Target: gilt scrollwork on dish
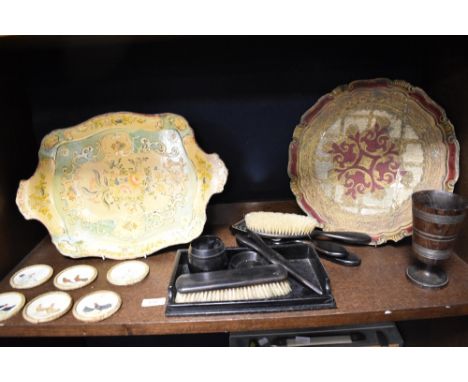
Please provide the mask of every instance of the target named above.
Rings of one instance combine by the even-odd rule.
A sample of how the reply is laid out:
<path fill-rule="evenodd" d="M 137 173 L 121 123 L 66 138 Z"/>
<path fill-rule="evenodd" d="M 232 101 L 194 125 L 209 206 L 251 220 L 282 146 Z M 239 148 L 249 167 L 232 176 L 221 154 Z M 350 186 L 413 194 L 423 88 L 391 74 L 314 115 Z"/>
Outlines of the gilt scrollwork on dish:
<path fill-rule="evenodd" d="M 47 227 L 56 246 L 62 254 L 72 257 L 96 256 L 115 259 L 128 259 L 146 256 L 160 249 L 171 245 L 188 242 L 201 233 L 206 219 L 205 209 L 210 196 L 222 191 L 227 178 L 227 170 L 217 154 L 207 154 L 198 147 L 192 130 L 184 118 L 173 114 L 147 115 L 122 112 L 98 116 L 75 127 L 53 131 L 43 139 L 39 153 L 39 164 L 35 174 L 28 181 L 21 181 L 17 196 L 17 204 L 25 217 L 38 219 Z"/>
<path fill-rule="evenodd" d="M 459 148 L 452 125 L 441 108 L 420 89 L 405 82 L 378 79 L 358 81 L 338 88 L 318 100 L 316 104 L 304 114 L 294 132 L 290 146 L 288 172 L 291 179 L 291 188 L 303 210 L 315 218 L 325 230 L 362 231 L 373 236 L 372 244 L 380 244 L 390 240 L 396 241 L 412 233 L 411 194 L 419 189 L 437 189 L 452 191 L 459 174 L 458 160 Z"/>

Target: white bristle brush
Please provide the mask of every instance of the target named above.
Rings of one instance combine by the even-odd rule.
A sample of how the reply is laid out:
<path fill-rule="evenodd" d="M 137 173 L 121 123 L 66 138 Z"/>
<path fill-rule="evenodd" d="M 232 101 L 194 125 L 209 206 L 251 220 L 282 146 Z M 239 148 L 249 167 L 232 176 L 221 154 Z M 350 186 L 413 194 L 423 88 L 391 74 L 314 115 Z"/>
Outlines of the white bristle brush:
<path fill-rule="evenodd" d="M 280 297 L 288 295 L 292 290 L 289 283 L 286 279 L 285 281 L 274 283 L 268 283 L 256 285 L 235 288 L 221 289 L 210 291 L 183 293 L 179 292 L 176 294 L 175 303 L 211 302 L 236 301 L 248 300 L 267 299 Z"/>
<path fill-rule="evenodd" d="M 258 211 L 245 214 L 245 222 L 248 229 L 255 232 L 265 235 L 276 236 L 307 236 L 314 230 L 318 223 L 316 220 L 311 217 L 307 216 L 290 213 L 272 212 L 268 212 Z"/>
<path fill-rule="evenodd" d="M 287 278 L 289 274 L 283 267 L 273 264 L 247 268 L 231 269 L 211 272 L 184 274 L 178 277 L 175 284 L 177 292 L 174 303 L 216 302 L 267 299 L 281 297 L 291 293 L 292 289 Z"/>
<path fill-rule="evenodd" d="M 293 239 L 307 237 L 310 239 L 315 238 L 322 238 L 338 240 L 345 243 L 361 245 L 371 243 L 372 239 L 368 234 L 357 232 L 335 232 L 315 230 L 318 223 L 315 219 L 309 216 L 295 214 L 291 213 L 271 212 L 258 211 L 252 212 L 246 214 L 244 219 L 246 228 L 251 231 L 255 232 L 261 236 L 273 238 L 288 238 Z"/>

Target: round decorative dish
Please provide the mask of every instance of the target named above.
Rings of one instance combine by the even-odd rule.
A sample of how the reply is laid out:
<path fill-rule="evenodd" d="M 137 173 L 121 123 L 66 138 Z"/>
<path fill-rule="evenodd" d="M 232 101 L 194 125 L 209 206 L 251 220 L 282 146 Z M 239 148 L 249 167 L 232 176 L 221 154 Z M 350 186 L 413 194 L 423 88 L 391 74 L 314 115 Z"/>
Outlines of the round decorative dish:
<path fill-rule="evenodd" d="M 23 315 L 24 319 L 32 323 L 40 323 L 52 321 L 64 315 L 69 310 L 72 305 L 72 298 L 68 293 L 61 291 L 52 291 L 39 295 L 28 303 L 23 310 Z"/>
<path fill-rule="evenodd" d="M 91 283 L 97 278 L 98 272 L 96 268 L 92 266 L 83 264 L 84 265 L 77 265 L 69 267 L 61 271 L 54 279 L 54 286 L 59 289 L 64 290 L 72 290 L 80 288 L 85 286 Z"/>
<path fill-rule="evenodd" d="M 53 131 L 42 140 L 39 152 L 39 163 L 35 173 L 29 180 L 20 182 L 16 202 L 22 214 L 28 219 L 37 219 L 46 226 L 57 249 L 64 255 L 76 258 L 91 256 L 115 259 L 129 259 L 143 257 L 168 246 L 189 242 L 201 234 L 206 218 L 205 208 L 211 195 L 222 191 L 227 178 L 227 169 L 217 154 L 207 154 L 200 149 L 195 140 L 193 132 L 184 117 L 172 114 L 147 115 L 125 112 L 97 116 L 74 127 Z"/>
<path fill-rule="evenodd" d="M 21 269 L 14 274 L 10 279 L 10 284 L 13 288 L 20 289 L 27 289 L 35 287 L 40 285 L 44 283 L 49 280 L 53 273 L 53 269 L 49 265 L 43 264 L 35 264 Z"/>
<path fill-rule="evenodd" d="M 135 284 L 141 281 L 148 275 L 149 271 L 149 266 L 145 263 L 141 261 L 135 260 L 127 261 L 117 264 L 110 268 L 107 274 L 107 280 L 112 284 L 120 286 L 129 285 Z"/>
<path fill-rule="evenodd" d="M 15 315 L 21 310 L 25 303 L 25 299 L 24 295 L 18 292 L 6 292 L 0 294 L 0 322 L 7 320 Z"/>
<path fill-rule="evenodd" d="M 94 322 L 101 321 L 111 316 L 118 311 L 121 305 L 121 299 L 119 295 L 112 291 L 100 290 L 102 291 L 96 291 L 86 295 L 76 302 L 73 309 L 73 315 L 79 320 L 87 322 Z"/>
<path fill-rule="evenodd" d="M 301 117 L 301 122 L 295 129 L 289 151 L 288 173 L 291 179 L 291 188 L 301 208 L 319 222 L 319 226 L 330 231 L 358 231 L 367 233 L 373 237 L 372 244 L 380 244 L 390 240 L 396 241 L 412 233 L 411 193 L 425 189 L 438 189 L 452 192 L 459 175 L 459 145 L 452 125 L 448 120 L 443 109 L 428 97 L 424 91 L 403 81 L 391 81 L 387 79 L 359 80 L 338 88 L 321 98 Z"/>

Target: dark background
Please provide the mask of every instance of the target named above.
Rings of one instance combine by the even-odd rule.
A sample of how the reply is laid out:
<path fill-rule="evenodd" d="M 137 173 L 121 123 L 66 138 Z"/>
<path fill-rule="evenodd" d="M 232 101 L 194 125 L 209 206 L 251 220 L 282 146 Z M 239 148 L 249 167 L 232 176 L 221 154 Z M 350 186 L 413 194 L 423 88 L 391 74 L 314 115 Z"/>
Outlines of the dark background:
<path fill-rule="evenodd" d="M 288 147 L 294 128 L 302 114 L 322 95 L 341 85 L 357 79 L 382 77 L 405 80 L 424 89 L 433 99 L 444 107 L 457 128 L 462 128 L 456 105 L 452 101 L 451 93 L 464 92 L 455 97 L 466 97 L 466 81 L 460 89 L 451 89 L 451 82 L 461 75 L 465 82 L 468 59 L 465 39 L 436 37 L 379 37 L 52 37 L 11 37 L 0 39 L 0 76 L 2 97 L 7 100 L 0 105 L 11 116 L 9 125 L 3 124 L 2 129 L 14 129 L 12 144 L 25 144 L 25 134 L 31 135 L 27 151 L 35 153 L 42 137 L 53 129 L 72 126 L 98 114 L 115 111 L 130 111 L 146 113 L 174 112 L 185 116 L 193 128 L 200 146 L 207 152 L 218 152 L 231 172 L 225 192 L 213 198 L 213 202 L 292 198 L 286 171 Z M 27 167 L 22 175 L 29 177 L 36 163 L 29 157 Z"/>
<path fill-rule="evenodd" d="M 0 37 L 0 277 L 6 274 L 47 232 L 37 221 L 26 221 L 18 211 L 14 201 L 19 180 L 31 177 L 37 165 L 37 153 L 42 136 L 54 129 L 72 126 L 101 113 L 120 111 L 148 113 L 172 112 L 183 115 L 194 129 L 196 139 L 203 151 L 219 153 L 230 172 L 224 192 L 211 198 L 211 204 L 258 200 L 292 199 L 287 173 L 288 147 L 293 131 L 301 116 L 321 96 L 338 86 L 354 80 L 381 77 L 404 80 L 422 88 L 445 109 L 456 130 L 461 146 L 460 179 L 455 190 L 468 197 L 467 153 L 468 148 L 468 39 L 464 37 L 351 36 L 343 37 L 113 37 Z"/>

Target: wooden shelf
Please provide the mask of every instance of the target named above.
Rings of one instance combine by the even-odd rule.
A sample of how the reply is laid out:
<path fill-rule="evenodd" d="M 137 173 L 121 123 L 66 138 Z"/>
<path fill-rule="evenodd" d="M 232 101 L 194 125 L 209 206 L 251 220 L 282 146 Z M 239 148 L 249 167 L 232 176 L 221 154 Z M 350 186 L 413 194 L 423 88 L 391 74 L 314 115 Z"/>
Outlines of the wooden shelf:
<path fill-rule="evenodd" d="M 410 240 L 394 245 L 389 244 L 379 247 L 347 247 L 362 258 L 361 266 L 354 268 L 345 267 L 322 260 L 331 281 L 332 290 L 336 300 L 337 309 L 259 314 L 218 315 L 185 317 L 165 317 L 165 306 L 141 308 L 142 299 L 164 297 L 175 262 L 176 247 L 144 259 L 150 267 L 150 275 L 142 282 L 132 286 L 117 287 L 107 283 L 106 272 L 116 261 L 93 258 L 74 260 L 60 255 L 47 237 L 19 264 L 0 282 L 0 293 L 12 290 L 8 280 L 14 272 L 27 265 L 42 263 L 51 265 L 54 269 L 54 274 L 71 265 L 86 263 L 95 266 L 99 272 L 97 280 L 87 287 L 69 292 L 75 301 L 80 297 L 94 290 L 109 289 L 120 293 L 123 302 L 121 309 L 112 317 L 102 322 L 89 324 L 76 320 L 70 312 L 56 321 L 42 324 L 31 324 L 24 320 L 20 314 L 0 324 L 0 337 L 113 336 L 203 333 L 305 328 L 431 318 L 468 315 L 468 265 L 457 256 L 452 256 L 445 266 L 449 279 L 449 285 L 439 290 L 429 290 L 418 287 L 406 279 L 405 270 L 412 260 Z M 293 211 L 297 208 L 293 202 L 274 203 L 250 203 L 217 206 L 209 211 L 206 232 L 218 234 L 228 246 L 235 246 L 235 241 L 228 226 L 249 210 L 255 209 Z M 52 279 L 39 287 L 22 291 L 28 301 L 41 293 L 55 289 Z"/>

